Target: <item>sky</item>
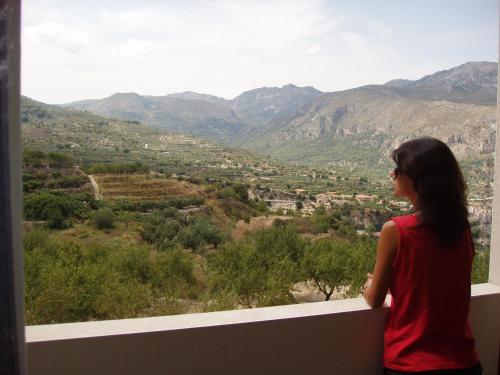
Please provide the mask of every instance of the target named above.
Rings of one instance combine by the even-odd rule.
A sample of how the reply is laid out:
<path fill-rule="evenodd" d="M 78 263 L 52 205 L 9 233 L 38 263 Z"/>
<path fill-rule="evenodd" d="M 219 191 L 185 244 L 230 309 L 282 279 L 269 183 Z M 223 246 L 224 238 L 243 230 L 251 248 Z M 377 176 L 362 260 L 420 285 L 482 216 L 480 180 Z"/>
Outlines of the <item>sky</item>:
<path fill-rule="evenodd" d="M 22 47 L 21 80 L 22 94 L 43 102 L 57 104 L 86 99 L 103 98 L 117 92 L 134 92 L 144 95 L 164 95 L 177 92 L 194 91 L 231 99 L 245 91 L 260 87 L 281 87 L 290 83 L 299 86 L 312 86 L 323 91 L 338 91 L 369 84 L 381 84 L 395 78 L 414 79 L 470 61 L 498 61 L 498 0 L 260 0 L 98 0 L 22 0 Z"/>

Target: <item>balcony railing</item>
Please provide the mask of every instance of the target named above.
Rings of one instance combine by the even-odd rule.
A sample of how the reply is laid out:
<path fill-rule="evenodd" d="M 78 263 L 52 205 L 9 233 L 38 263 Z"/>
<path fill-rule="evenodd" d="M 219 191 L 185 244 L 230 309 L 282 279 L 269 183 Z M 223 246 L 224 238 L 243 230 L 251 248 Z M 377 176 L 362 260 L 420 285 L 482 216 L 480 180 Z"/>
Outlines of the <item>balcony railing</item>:
<path fill-rule="evenodd" d="M 351 374 L 380 374 L 382 369 L 383 330 L 388 308 L 370 310 L 362 298 L 264 308 L 148 318 L 47 325 L 26 327 L 28 370 L 30 375 L 147 374 Z M 496 374 L 500 337 L 500 287 L 492 284 L 480 284 L 472 286 L 471 320 L 485 374 Z"/>

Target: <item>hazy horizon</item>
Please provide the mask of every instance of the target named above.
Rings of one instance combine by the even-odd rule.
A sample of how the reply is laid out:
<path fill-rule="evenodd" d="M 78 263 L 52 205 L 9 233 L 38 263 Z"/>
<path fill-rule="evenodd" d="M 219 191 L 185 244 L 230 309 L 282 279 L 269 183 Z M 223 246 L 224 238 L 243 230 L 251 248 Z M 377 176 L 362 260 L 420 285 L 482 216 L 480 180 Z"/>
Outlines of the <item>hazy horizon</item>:
<path fill-rule="evenodd" d="M 246 91 L 242 92 L 234 97 L 228 98 L 218 96 L 208 92 L 196 92 L 192 90 L 186 90 L 184 91 L 172 92 L 161 95 L 152 95 L 148 93 L 133 91 L 123 92 L 117 91 L 103 97 L 84 98 L 69 102 L 51 103 L 46 103 L 49 104 L 59 105 L 64 104 L 68 104 L 81 101 L 90 100 L 95 100 L 104 99 L 109 97 L 115 94 L 137 94 L 141 96 L 165 96 L 175 94 L 179 94 L 191 92 L 198 94 L 209 95 L 216 96 L 223 99 L 230 100 L 234 99 L 241 94 Z M 262 86 L 247 90 L 250 91 L 255 89 L 266 88 L 283 88 L 284 86 L 291 85 L 301 88 L 308 87 L 318 88 L 310 85 L 302 86 L 295 85 L 294 83 L 289 83 L 282 86 Z M 486 61 L 473 61 L 476 62 L 481 63 L 485 62 L 490 63 L 496 63 L 498 62 Z M 354 89 L 361 86 L 359 86 L 343 89 L 346 90 Z M 325 93 L 330 93 L 335 91 L 324 91 L 320 90 Z M 417 78 L 417 79 L 425 77 L 427 74 Z M 37 100 L 39 99 L 30 97 L 32 99 Z M 429 74 L 437 73 L 438 72 L 433 72 Z M 23 93 L 22 95 L 29 97 Z M 343 91 L 342 89 L 337 91 Z M 395 79 L 400 79 L 396 77 Z"/>
<path fill-rule="evenodd" d="M 319 0 L 307 1 L 237 1 L 219 0 L 208 2 L 190 0 L 181 4 L 156 0 L 139 1 L 75 1 L 69 4 L 60 0 L 24 0 L 23 5 L 22 32 L 22 95 L 51 104 L 107 97 L 117 92 L 131 92 L 155 96 L 190 91 L 232 99 L 243 92 L 260 87 L 281 87 L 290 83 L 300 87 L 311 86 L 325 92 L 339 91 L 369 84 L 382 84 L 393 79 L 416 79 L 472 61 L 497 61 L 497 1 L 483 0 L 475 2 L 443 0 L 435 4 L 425 0 L 416 4 L 381 1 L 376 4 L 365 1 L 349 4 Z"/>

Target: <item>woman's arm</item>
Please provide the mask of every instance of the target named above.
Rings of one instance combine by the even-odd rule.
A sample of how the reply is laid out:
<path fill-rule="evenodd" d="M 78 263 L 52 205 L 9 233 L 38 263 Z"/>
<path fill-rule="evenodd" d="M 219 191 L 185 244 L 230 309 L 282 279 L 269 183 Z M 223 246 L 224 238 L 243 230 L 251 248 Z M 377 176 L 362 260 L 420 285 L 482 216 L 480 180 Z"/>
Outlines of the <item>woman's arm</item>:
<path fill-rule="evenodd" d="M 380 307 L 384 303 L 391 279 L 392 273 L 392 266 L 396 257 L 399 243 L 399 236 L 396 225 L 393 221 L 390 220 L 385 223 L 382 228 L 378 245 L 376 262 L 375 266 L 374 275 L 368 274 L 368 278 L 364 288 L 364 297 L 368 304 L 373 308 Z"/>

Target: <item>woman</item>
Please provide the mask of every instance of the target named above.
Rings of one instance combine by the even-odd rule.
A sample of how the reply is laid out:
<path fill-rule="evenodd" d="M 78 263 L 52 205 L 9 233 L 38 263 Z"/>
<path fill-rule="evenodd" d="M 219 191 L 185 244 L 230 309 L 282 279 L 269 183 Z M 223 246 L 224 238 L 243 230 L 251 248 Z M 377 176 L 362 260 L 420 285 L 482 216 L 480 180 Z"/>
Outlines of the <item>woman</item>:
<path fill-rule="evenodd" d="M 436 139 L 425 137 L 404 143 L 391 154 L 397 167 L 391 172 L 395 196 L 404 197 L 410 200 L 415 212 L 409 215 L 395 217 L 385 223 L 381 231 L 374 274 L 368 274 L 364 295 L 367 302 L 373 308 L 382 306 L 389 289 L 391 296 L 390 316 L 384 331 L 384 374 L 404 374 L 409 373 L 432 374 L 481 374 L 482 372 L 468 320 L 470 297 L 471 271 L 474 251 L 468 219 L 465 183 L 457 161 L 446 144 Z"/>

